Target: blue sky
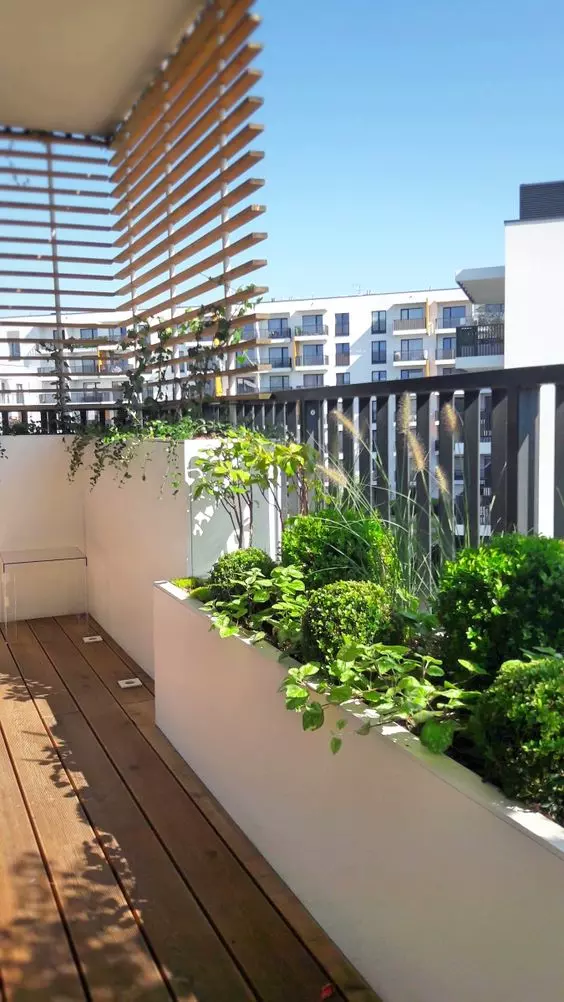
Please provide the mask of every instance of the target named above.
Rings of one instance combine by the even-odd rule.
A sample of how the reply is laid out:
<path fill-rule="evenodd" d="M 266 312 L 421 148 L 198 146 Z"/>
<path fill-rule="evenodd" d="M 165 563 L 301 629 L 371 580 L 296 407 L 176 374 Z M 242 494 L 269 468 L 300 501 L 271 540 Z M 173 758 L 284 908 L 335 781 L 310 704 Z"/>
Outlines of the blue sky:
<path fill-rule="evenodd" d="M 561 0 L 429 0 L 425 3 L 408 0 L 264 0 L 256 7 L 265 20 L 259 36 L 266 48 L 261 60 L 265 159 L 264 163 L 268 268 L 258 274 L 276 297 L 322 295 L 451 286 L 458 268 L 503 264 L 503 220 L 517 217 L 519 183 L 564 178 L 564 5 Z"/>

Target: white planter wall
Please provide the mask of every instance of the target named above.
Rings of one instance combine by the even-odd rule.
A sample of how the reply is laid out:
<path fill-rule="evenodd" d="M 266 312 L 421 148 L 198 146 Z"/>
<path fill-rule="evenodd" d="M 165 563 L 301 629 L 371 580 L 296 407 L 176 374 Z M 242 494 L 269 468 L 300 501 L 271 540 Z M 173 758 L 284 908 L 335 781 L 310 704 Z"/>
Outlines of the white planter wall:
<path fill-rule="evenodd" d="M 8 455 L 0 461 L 0 551 L 77 547 L 84 552 L 85 546 L 84 519 L 81 485 L 69 483 L 67 475 L 69 459 L 63 439 L 57 436 L 31 436 L 3 436 L 1 440 Z M 23 618 L 70 614 L 84 611 L 84 567 L 82 563 L 58 562 L 23 566 L 15 569 L 16 591 L 10 588 L 12 605 L 7 616 Z M 0 618 L 4 618 L 2 592 L 0 588 Z"/>
<path fill-rule="evenodd" d="M 397 728 L 395 738 L 373 732 L 364 739 L 346 731 L 342 750 L 333 758 L 328 750 L 329 726 L 316 733 L 303 733 L 300 717 L 287 711 L 278 688 L 283 672 L 272 647 L 254 648 L 238 638 L 221 639 L 197 605 L 168 583 L 154 589 L 154 620 L 157 720 L 160 728 L 330 935 L 387 1002 L 509 1002 L 552 1002 L 561 997 L 564 980 L 564 830 L 542 817 L 515 809 L 494 789 L 448 758 L 430 754 L 410 735 Z"/>

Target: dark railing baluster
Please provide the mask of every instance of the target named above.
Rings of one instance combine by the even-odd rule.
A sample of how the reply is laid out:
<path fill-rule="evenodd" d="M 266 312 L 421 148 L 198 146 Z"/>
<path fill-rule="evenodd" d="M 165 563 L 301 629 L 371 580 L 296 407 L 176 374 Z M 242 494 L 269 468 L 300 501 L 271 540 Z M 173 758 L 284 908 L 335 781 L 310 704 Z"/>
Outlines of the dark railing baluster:
<path fill-rule="evenodd" d="M 235 420 L 236 426 L 240 426 L 244 424 L 244 406 L 242 402 L 237 402 L 235 409 Z"/>
<path fill-rule="evenodd" d="M 254 405 L 251 403 L 244 403 L 243 422 L 246 427 L 252 429 L 254 426 Z"/>
<path fill-rule="evenodd" d="M 84 409 L 83 408 L 80 412 L 80 422 L 82 427 L 86 427 L 87 426 L 88 418 L 88 412 Z"/>
<path fill-rule="evenodd" d="M 558 538 L 564 538 L 564 384 L 558 384 L 555 388 L 556 393 L 555 402 L 555 440 L 554 493 L 554 535 Z"/>
<path fill-rule="evenodd" d="M 507 399 L 507 412 L 506 433 L 507 441 L 506 480 L 506 505 L 507 523 L 506 528 L 508 532 L 516 531 L 518 519 L 518 463 L 519 441 L 519 390 L 515 387 L 511 387 L 508 392 Z"/>
<path fill-rule="evenodd" d="M 468 540 L 471 546 L 478 546 L 480 537 L 480 390 L 465 391 L 464 398 L 463 424 L 464 458 L 464 504 L 463 508 L 466 520 L 465 533 L 468 532 Z"/>
<path fill-rule="evenodd" d="M 274 424 L 279 434 L 281 434 L 286 431 L 285 404 L 281 402 L 276 401 L 274 408 Z"/>
<path fill-rule="evenodd" d="M 538 439 L 539 393 L 538 387 L 522 389 L 519 394 L 518 421 L 519 434 L 517 480 L 517 497 L 518 501 L 517 522 L 517 528 L 519 532 L 526 534 L 534 531 L 536 523 L 537 505 L 537 482 L 536 463 L 538 452 Z"/>
<path fill-rule="evenodd" d="M 343 429 L 343 468 L 346 475 L 352 479 L 355 472 L 355 439 L 351 427 L 354 423 L 354 398 L 349 397 L 342 400 L 342 414 L 346 423 L 342 425 Z"/>
<path fill-rule="evenodd" d="M 313 400 L 306 400 L 302 402 L 302 441 L 315 448 L 319 448 L 322 444 L 321 425 L 320 419 L 321 409 L 321 405 L 320 401 Z"/>
<path fill-rule="evenodd" d="M 439 522 L 442 548 L 447 556 L 452 557 L 454 553 L 454 500 L 453 495 L 454 473 L 454 426 L 457 419 L 454 407 L 454 392 L 439 392 L 438 462 L 441 472 L 437 477 L 439 490 L 438 505 Z"/>
<path fill-rule="evenodd" d="M 8 434 L 10 430 L 9 411 L 2 411 L 2 434 Z"/>
<path fill-rule="evenodd" d="M 390 517 L 390 474 L 389 451 L 389 395 L 376 397 L 376 433 L 375 437 L 376 451 L 376 473 L 375 506 L 385 520 L 388 521 Z"/>
<path fill-rule="evenodd" d="M 57 414 L 55 410 L 50 410 L 48 415 L 49 421 L 49 434 L 57 434 L 58 430 Z"/>
<path fill-rule="evenodd" d="M 48 434 L 48 415 L 46 411 L 42 410 L 40 413 L 40 425 L 42 434 Z"/>
<path fill-rule="evenodd" d="M 504 532 L 507 527 L 507 447 L 508 443 L 507 430 L 508 400 L 507 389 L 493 389 L 492 394 L 491 423 L 491 483 L 492 493 L 491 516 L 491 532 Z"/>
<path fill-rule="evenodd" d="M 421 450 L 421 456 L 417 456 L 415 461 L 416 477 L 416 497 L 418 532 L 421 550 L 430 572 L 431 566 L 431 497 L 429 476 L 430 458 L 430 394 L 416 394 L 416 425 L 417 443 L 416 448 Z"/>
<path fill-rule="evenodd" d="M 339 464 L 339 424 L 336 414 L 338 402 L 334 397 L 327 400 L 327 450 L 328 464 L 330 469 L 335 469 Z M 329 478 L 329 490 L 331 494 L 336 494 L 338 490 L 338 485 L 334 479 Z"/>
<path fill-rule="evenodd" d="M 358 467 L 360 488 L 364 493 L 366 499 L 370 505 L 372 499 L 371 478 L 371 398 L 368 396 L 363 396 L 358 398 L 358 421 L 359 443 L 359 454 Z"/>
<path fill-rule="evenodd" d="M 410 549 L 410 517 L 409 450 L 408 439 L 411 411 L 411 403 L 409 393 L 396 393 L 395 402 L 395 427 L 396 467 L 394 511 L 394 521 L 404 529 L 397 536 L 399 558 L 403 566 L 407 566 L 411 562 L 412 556 Z"/>
<path fill-rule="evenodd" d="M 286 405 L 286 426 L 289 436 L 295 440 L 297 440 L 297 406 L 296 401 L 289 401 Z"/>

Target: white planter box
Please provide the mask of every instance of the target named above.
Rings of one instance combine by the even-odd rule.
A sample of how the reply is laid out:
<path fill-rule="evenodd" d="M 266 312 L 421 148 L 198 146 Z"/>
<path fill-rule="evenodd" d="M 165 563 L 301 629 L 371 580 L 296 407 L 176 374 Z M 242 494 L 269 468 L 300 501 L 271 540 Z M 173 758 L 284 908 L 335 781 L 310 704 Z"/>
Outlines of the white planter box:
<path fill-rule="evenodd" d="M 564 830 L 541 816 L 517 808 L 468 770 L 444 756 L 433 756 L 399 726 L 361 738 L 345 730 L 343 748 L 334 758 L 328 750 L 329 726 L 316 733 L 303 733 L 300 716 L 287 711 L 278 687 L 284 673 L 271 646 L 254 647 L 239 638 L 220 639 L 200 606 L 167 582 L 154 588 L 154 628 L 157 722 L 159 727 L 334 940 L 387 1002 L 557 1002 L 564 986 Z"/>

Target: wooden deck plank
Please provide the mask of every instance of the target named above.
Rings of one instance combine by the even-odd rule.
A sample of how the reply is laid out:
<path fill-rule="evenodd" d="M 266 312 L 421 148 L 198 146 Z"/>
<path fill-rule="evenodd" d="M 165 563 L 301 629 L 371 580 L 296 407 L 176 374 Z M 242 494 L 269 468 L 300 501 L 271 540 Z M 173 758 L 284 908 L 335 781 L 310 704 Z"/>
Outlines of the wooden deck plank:
<path fill-rule="evenodd" d="M 171 997 L 105 857 L 44 728 L 36 708 L 3 640 L 0 644 L 0 720 L 19 782 L 26 795 L 27 805 L 45 859 L 93 1002 L 167 1002 Z"/>
<path fill-rule="evenodd" d="M 47 694 L 38 708 L 88 818 L 99 838 L 106 856 L 119 877 L 130 907 L 141 922 L 154 953 L 158 956 L 176 998 L 182 1002 L 248 1002 L 256 997 L 247 986 L 227 950 L 200 908 L 164 848 L 141 812 L 81 713 L 68 713 L 62 718 L 53 718 Z M 26 623 L 20 625 L 17 643 L 12 644 L 12 655 L 31 686 L 40 677 L 43 690 L 60 685 L 62 681 Z"/>
<path fill-rule="evenodd" d="M 2 933 L 0 944 L 0 997 L 3 1002 L 19 1002 L 24 998 L 48 999 L 52 1002 L 85 1002 L 86 997 L 70 945 L 8 753 L 4 738 L 0 735 L 0 927 Z"/>
<path fill-rule="evenodd" d="M 122 705 L 143 700 L 153 700 L 153 693 L 143 684 L 138 687 L 122 689 L 117 683 L 121 680 L 136 677 L 136 672 L 131 668 L 103 641 L 85 645 L 82 638 L 90 634 L 90 625 L 74 615 L 55 619 L 63 629 L 67 628 L 74 631 L 73 635 L 76 639 L 76 645 L 84 658 L 112 693 L 117 702 Z"/>
<path fill-rule="evenodd" d="M 379 1002 L 378 997 L 275 871 L 264 858 L 157 727 L 154 721 L 154 702 L 129 703 L 124 709 L 140 730 L 205 817 L 265 894 L 327 972 L 328 978 L 343 994 L 349 1002 Z M 84 651 L 79 647 L 85 627 L 73 617 L 61 617 L 58 621 L 87 659 L 91 653 L 89 645 Z M 94 620 L 95 629 L 106 639 L 109 635 L 105 634 Z"/>
<path fill-rule="evenodd" d="M 89 621 L 92 627 L 92 632 L 101 635 L 106 643 L 121 659 L 130 669 L 136 675 L 142 680 L 144 684 L 154 695 L 155 689 L 154 679 L 142 668 L 133 659 L 93 617 L 89 615 Z M 67 617 L 60 617 L 60 621 L 67 620 Z"/>
<path fill-rule="evenodd" d="M 84 680 L 88 669 L 84 656 L 56 622 L 47 620 L 32 620 L 31 627 L 133 795 L 173 857 L 198 900 L 204 903 L 207 913 L 222 936 L 230 945 L 253 988 L 265 1002 L 310 1002 L 320 999 L 328 976 L 262 893 L 188 796 L 183 796 L 172 774 L 98 677 L 92 673 L 89 681 Z M 336 989 L 333 998 L 343 998 Z"/>

